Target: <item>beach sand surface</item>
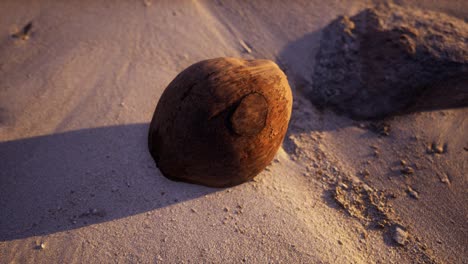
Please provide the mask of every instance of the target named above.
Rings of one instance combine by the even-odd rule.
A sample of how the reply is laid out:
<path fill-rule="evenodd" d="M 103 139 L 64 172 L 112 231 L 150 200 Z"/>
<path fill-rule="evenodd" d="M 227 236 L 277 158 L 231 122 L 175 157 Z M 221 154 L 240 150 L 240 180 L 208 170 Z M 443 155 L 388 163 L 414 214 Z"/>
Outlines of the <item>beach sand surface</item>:
<path fill-rule="evenodd" d="M 315 55 L 319 47 L 321 29 L 339 15 L 352 15 L 381 1 L 308 1 L 302 0 L 286 1 L 49 1 L 4 0 L 0 2 L 0 263 L 419 263 L 464 263 L 468 258 L 468 192 L 468 108 L 434 109 L 394 117 L 383 122 L 355 121 L 326 110 L 318 110 L 301 94 L 305 86 L 310 85 Z M 294 96 L 293 112 L 288 133 L 274 161 L 252 181 L 225 190 L 167 180 L 157 169 L 147 149 L 147 132 L 154 109 L 164 89 L 180 71 L 201 60 L 223 56 L 274 60 L 287 74 Z M 446 13 L 466 21 L 468 17 L 468 3 L 464 1 L 400 0 L 395 4 Z M 403 230 L 404 245 L 396 244 L 396 229 Z M 30 30 L 21 37 L 17 37 L 31 21 Z M 442 153 L 430 153 L 433 146 L 442 148 Z M 446 86 L 468 84 L 445 82 L 437 85 Z M 382 135 L 382 130 L 389 131 L 389 136 Z"/>

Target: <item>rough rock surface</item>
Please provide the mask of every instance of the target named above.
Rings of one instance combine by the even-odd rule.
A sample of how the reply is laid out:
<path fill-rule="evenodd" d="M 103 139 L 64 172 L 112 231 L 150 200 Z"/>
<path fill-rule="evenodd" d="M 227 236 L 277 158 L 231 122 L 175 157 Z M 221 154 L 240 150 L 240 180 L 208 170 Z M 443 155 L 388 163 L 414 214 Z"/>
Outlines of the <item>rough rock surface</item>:
<path fill-rule="evenodd" d="M 377 118 L 405 109 L 422 94 L 432 89 L 443 89 L 444 86 L 433 86 L 434 83 L 446 81 L 468 75 L 468 25 L 463 21 L 443 14 L 403 8 L 395 5 L 387 5 L 372 9 L 367 9 L 350 18 L 345 16 L 336 19 L 324 29 L 313 75 L 313 85 L 308 97 L 317 105 L 323 107 L 329 107 L 358 119 Z M 440 102 L 444 106 L 468 106 L 468 86 L 464 85 L 464 89 L 447 89 L 447 93 L 457 93 L 453 95 L 440 97 L 440 101 L 449 98 L 451 102 Z"/>
<path fill-rule="evenodd" d="M 292 109 L 292 96 L 286 76 L 274 62 L 267 60 L 247 60 L 232 58 L 217 58 L 196 63 L 183 71 L 169 84 L 158 102 L 150 127 L 149 136 L 149 149 L 159 168 L 165 176 L 171 179 L 217 187 L 225 187 L 240 184 L 254 177 L 270 163 L 281 144 L 286 133 Z"/>

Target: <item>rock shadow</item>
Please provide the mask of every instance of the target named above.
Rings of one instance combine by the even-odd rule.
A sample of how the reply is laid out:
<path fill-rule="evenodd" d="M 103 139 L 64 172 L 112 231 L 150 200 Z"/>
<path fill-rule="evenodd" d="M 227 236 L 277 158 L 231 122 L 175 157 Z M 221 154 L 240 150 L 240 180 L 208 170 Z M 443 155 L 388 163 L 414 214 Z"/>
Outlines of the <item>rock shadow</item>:
<path fill-rule="evenodd" d="M 309 100 L 307 100 L 304 94 L 308 88 L 312 83 L 312 73 L 315 61 L 315 56 L 319 48 L 320 32 L 316 31 L 306 35 L 296 41 L 292 42 L 285 47 L 278 56 L 277 63 L 287 76 L 293 95 L 293 109 L 288 134 L 305 129 L 308 130 L 320 131 L 330 129 L 324 126 L 327 124 L 323 119 L 321 111 L 312 106 Z"/>
<path fill-rule="evenodd" d="M 202 196 L 220 190 L 201 186 L 171 181 L 162 176 L 153 161 L 147 148 L 147 138 L 148 124 L 131 124 L 78 130 L 62 133 L 15 140 L 0 143 L 0 241 L 6 241 L 34 236 L 45 235 L 108 221 L 155 210 Z"/>

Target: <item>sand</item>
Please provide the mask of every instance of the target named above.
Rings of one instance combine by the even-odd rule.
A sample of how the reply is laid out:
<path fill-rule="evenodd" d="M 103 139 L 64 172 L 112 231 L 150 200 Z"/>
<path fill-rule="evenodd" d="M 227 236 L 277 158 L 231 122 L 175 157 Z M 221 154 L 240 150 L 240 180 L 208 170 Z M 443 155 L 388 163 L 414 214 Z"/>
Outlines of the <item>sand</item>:
<path fill-rule="evenodd" d="M 300 94 L 303 87 L 309 83 L 322 28 L 339 14 L 351 15 L 374 3 L 370 1 L 255 1 L 247 2 L 145 1 L 0 1 L 0 263 L 380 263 L 462 263 L 468 258 L 467 191 L 468 108 L 440 109 L 395 117 L 382 124 L 374 122 L 357 122 L 331 112 L 317 110 Z M 293 115 L 286 139 L 272 164 L 252 181 L 232 188 L 218 189 L 171 181 L 163 177 L 153 163 L 146 146 L 147 129 L 156 104 L 165 87 L 181 70 L 198 61 L 221 56 L 270 59 L 276 61 L 287 74 L 294 93 Z M 397 1 L 397 3 L 446 13 L 467 20 L 468 12 L 464 1 L 437 2 L 428 1 Z M 11 37 L 18 34 L 32 20 L 32 26 L 26 37 Z M 432 154 L 431 143 L 442 152 Z"/>

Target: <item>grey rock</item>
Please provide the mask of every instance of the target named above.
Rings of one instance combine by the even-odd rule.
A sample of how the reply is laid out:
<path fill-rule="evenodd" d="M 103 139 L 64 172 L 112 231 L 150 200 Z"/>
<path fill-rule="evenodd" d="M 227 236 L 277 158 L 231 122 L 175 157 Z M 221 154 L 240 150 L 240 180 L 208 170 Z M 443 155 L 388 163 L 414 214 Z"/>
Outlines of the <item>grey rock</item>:
<path fill-rule="evenodd" d="M 448 105 L 464 106 L 468 105 L 468 86 L 465 79 L 463 87 L 451 90 L 445 86 L 440 87 L 434 84 L 468 76 L 468 26 L 466 22 L 444 14 L 400 7 L 392 4 L 365 10 L 350 18 L 343 16 L 336 19 L 323 30 L 320 49 L 316 57 L 316 63 L 313 75 L 313 82 L 308 94 L 313 103 L 321 107 L 330 107 L 337 111 L 358 119 L 380 118 L 406 109 L 419 97 L 434 89 L 445 89 L 438 100 L 449 100 Z M 451 97 L 450 93 L 458 93 Z M 446 106 L 447 102 L 439 103 Z"/>

